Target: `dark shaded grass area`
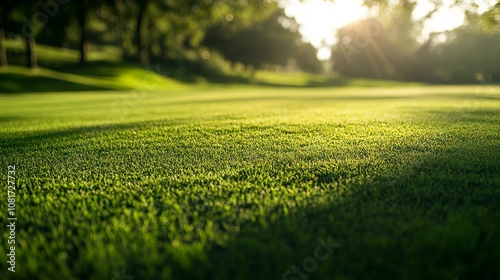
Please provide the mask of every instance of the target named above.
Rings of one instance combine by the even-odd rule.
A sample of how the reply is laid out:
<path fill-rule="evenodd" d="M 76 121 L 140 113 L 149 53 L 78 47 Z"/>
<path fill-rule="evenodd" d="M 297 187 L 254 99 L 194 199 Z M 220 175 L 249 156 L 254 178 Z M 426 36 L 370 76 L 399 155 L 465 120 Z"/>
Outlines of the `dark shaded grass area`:
<path fill-rule="evenodd" d="M 60 92 L 69 91 L 81 91 L 104 90 L 110 90 L 106 88 L 99 87 L 57 79 L 48 77 L 38 76 L 32 76 L 28 77 L 24 74 L 8 73 L 0 73 L 1 82 L 0 89 L 0 94 L 11 94 L 29 92 L 41 92 L 62 91 Z"/>
<path fill-rule="evenodd" d="M 457 156 L 457 151 L 450 151 L 450 158 L 437 156 L 422 162 L 412 173 L 401 175 L 392 174 L 388 177 L 366 182 L 347 183 L 349 194 L 319 207 L 311 206 L 298 209 L 296 213 L 279 217 L 272 225 L 265 227 L 250 223 L 242 225 L 241 233 L 229 241 L 226 248 L 215 248 L 210 251 L 210 259 L 217 263 L 214 279 L 249 279 L 248 275 L 265 279 L 281 279 L 286 270 L 292 270 L 293 265 L 302 266 L 303 278 L 298 272 L 282 279 L 306 279 L 306 275 L 315 279 L 473 279 L 479 276 L 483 279 L 496 279 L 500 271 L 496 264 L 500 256 L 500 228 L 494 221 L 500 216 L 498 204 L 500 197 L 498 167 L 484 168 L 480 171 L 450 170 L 440 167 Z M 304 259 L 314 256 L 313 251 L 318 246 L 317 237 L 325 239 L 329 236 L 341 245 L 325 262 L 318 261 L 318 271 L 313 270 L 311 263 L 304 263 Z M 424 173 L 430 166 L 435 174 Z M 333 179 L 339 175 L 332 173 Z M 269 244 L 262 247 L 256 244 Z"/>

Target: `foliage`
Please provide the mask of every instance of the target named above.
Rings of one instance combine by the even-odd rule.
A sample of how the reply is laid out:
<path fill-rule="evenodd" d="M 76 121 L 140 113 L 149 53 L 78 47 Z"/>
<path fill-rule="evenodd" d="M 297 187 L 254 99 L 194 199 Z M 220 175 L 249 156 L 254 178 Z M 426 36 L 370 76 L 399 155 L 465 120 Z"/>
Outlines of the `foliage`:
<path fill-rule="evenodd" d="M 449 33 L 447 37 L 453 38 L 436 47 L 433 55 L 435 63 L 435 68 L 439 74 L 441 79 L 448 82 L 459 83 L 474 82 L 479 77 L 491 77 L 495 78 L 500 77 L 500 54 L 498 50 L 500 47 L 500 33 L 485 33 L 480 23 L 480 19 L 476 18 L 475 20 L 471 20 L 468 25 L 456 29 Z"/>
<path fill-rule="evenodd" d="M 294 60 L 304 71 L 317 72 L 321 72 L 322 67 L 316 56 L 316 49 L 310 45 L 302 42 L 300 33 L 298 31 L 298 25 L 295 20 L 286 17 L 283 9 L 276 8 L 275 12 L 263 20 L 248 26 L 240 23 L 238 19 L 234 20 L 232 19 L 227 23 L 222 23 L 212 27 L 207 33 L 203 42 L 205 46 L 216 49 L 224 55 L 227 59 L 233 63 L 241 63 L 255 69 L 259 69 L 267 67 L 277 66 L 288 67 Z"/>
<path fill-rule="evenodd" d="M 498 33 L 500 33 L 500 2 L 499 2 L 489 10 L 481 15 L 481 24 L 482 22 L 484 28 L 489 32 Z"/>
<path fill-rule="evenodd" d="M 340 29 L 338 32 L 339 43 L 335 46 L 332 53 L 333 69 L 342 76 L 384 79 L 406 80 L 412 78 L 406 70 L 419 66 L 410 54 L 405 46 L 392 39 L 389 31 L 375 18 L 371 18 L 365 20 L 359 21 Z"/>
<path fill-rule="evenodd" d="M 497 6 L 482 15 L 468 11 L 467 21 L 463 26 L 451 31 L 440 33 L 432 33 L 426 42 L 417 43 L 416 39 L 421 30 L 423 22 L 436 11 L 432 11 L 421 19 L 416 21 L 411 19 L 412 12 L 415 8 L 415 3 L 408 1 L 399 1 L 399 5 L 383 8 L 386 14 L 357 22 L 342 28 L 338 31 L 339 42 L 333 49 L 332 59 L 334 71 L 342 76 L 372 78 L 439 83 L 470 83 L 477 82 L 477 77 L 499 77 L 500 54 L 497 50 L 499 46 L 499 37 L 494 23 L 485 24 L 488 18 L 494 18 Z M 491 27 L 485 32 L 484 26 Z M 383 2 L 376 2 L 379 7 Z"/>
<path fill-rule="evenodd" d="M 153 0 L 139 1 L 117 0 L 96 1 L 92 0 L 82 0 L 59 3 L 51 0 L 37 2 L 19 1 L 10 8 L 1 10 L 1 15 L 5 13 L 10 21 L 5 26 L 10 38 L 14 38 L 14 33 L 22 36 L 27 21 L 29 23 L 30 37 L 41 39 L 42 43 L 58 47 L 68 47 L 79 49 L 81 53 L 80 62 L 83 63 L 88 60 L 87 55 L 89 44 L 114 45 L 120 47 L 125 58 L 137 60 L 146 65 L 150 60 L 159 61 L 171 60 L 182 61 L 188 59 L 192 50 L 199 50 L 201 41 L 205 38 L 205 30 L 216 25 L 224 25 L 230 22 L 232 27 L 251 29 L 254 24 L 264 20 L 283 36 L 290 36 L 280 31 L 281 25 L 277 22 L 270 22 L 283 19 L 284 14 L 268 19 L 274 12 L 277 6 L 273 1 L 253 0 L 232 1 L 214 0 L 167 1 Z M 310 46 L 304 44 L 304 49 L 300 51 L 301 63 L 309 71 L 319 71 L 319 62 L 312 60 L 310 54 Z M 245 34 L 256 40 L 266 40 L 265 30 L 261 27 L 254 27 L 252 31 Z M 250 53 L 245 60 L 253 65 L 262 64 L 262 58 L 257 53 L 254 58 Z M 271 41 L 253 42 L 276 48 L 273 44 L 283 45 L 284 37 Z M 275 65 L 276 61 L 269 61 L 268 64 Z M 26 13 L 28 7 L 32 9 L 31 13 Z M 273 58 L 272 55 L 267 54 L 267 58 Z M 275 60 L 282 62 L 281 57 Z M 4 22 L 0 20 L 0 27 Z"/>
<path fill-rule="evenodd" d="M 421 33 L 424 21 L 430 17 L 440 4 L 436 3 L 435 8 L 421 19 L 416 20 L 412 17 L 417 5 L 417 1 L 401 0 L 391 4 L 387 1 L 365 1 L 365 5 L 378 8 L 378 15 L 348 25 L 338 30 L 338 42 L 333 48 L 332 54 L 333 70 L 343 76 L 416 81 L 429 81 L 428 75 L 423 74 L 428 67 L 418 55 L 422 57 L 423 53 L 417 41 L 417 37 Z"/>

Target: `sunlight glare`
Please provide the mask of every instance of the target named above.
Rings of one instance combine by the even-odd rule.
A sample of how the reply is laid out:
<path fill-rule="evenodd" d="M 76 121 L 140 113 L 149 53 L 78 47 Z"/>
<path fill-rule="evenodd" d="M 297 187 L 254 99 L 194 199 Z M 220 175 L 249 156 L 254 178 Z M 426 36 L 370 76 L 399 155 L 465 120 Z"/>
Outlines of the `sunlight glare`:
<path fill-rule="evenodd" d="M 339 28 L 347 24 L 368 16 L 368 8 L 364 7 L 361 0 L 336 0 L 334 4 L 330 1 L 320 0 L 308 0 L 304 1 L 294 0 L 288 0 L 285 5 L 285 11 L 288 16 L 295 17 L 297 21 L 301 26 L 300 31 L 303 36 L 304 40 L 309 42 L 318 47 L 331 45 L 336 42 L 335 31 Z M 327 57 L 324 49 L 323 51 L 323 57 Z"/>

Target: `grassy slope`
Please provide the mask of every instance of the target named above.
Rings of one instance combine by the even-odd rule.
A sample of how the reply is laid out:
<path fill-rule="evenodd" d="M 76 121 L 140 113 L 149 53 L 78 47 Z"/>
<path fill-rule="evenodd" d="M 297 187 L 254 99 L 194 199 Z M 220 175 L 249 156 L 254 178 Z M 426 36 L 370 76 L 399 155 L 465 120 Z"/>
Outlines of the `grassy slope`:
<path fill-rule="evenodd" d="M 38 61 L 40 68 L 33 71 L 20 66 L 24 64 L 24 44 L 11 40 L 7 40 L 7 47 L 10 65 L 15 65 L 5 69 L 0 69 L 0 93 L 87 91 L 98 90 L 128 90 L 144 88 L 151 90 L 176 90 L 194 86 L 192 81 L 207 79 L 200 77 L 188 77 L 176 69 L 169 68 L 169 65 L 154 64 L 148 67 L 142 67 L 133 63 L 120 61 L 120 51 L 113 47 L 94 47 L 89 55 L 89 63 L 84 66 L 76 65 L 78 58 L 78 51 L 38 45 L 37 50 Z M 353 86 L 375 87 L 386 86 L 406 86 L 411 85 L 397 82 L 358 79 L 346 80 L 333 80 L 324 76 L 299 73 L 278 73 L 260 71 L 253 80 L 253 84 L 260 85 L 298 87 Z M 250 84 L 249 78 L 242 75 L 232 74 L 225 77 L 219 77 L 215 82 L 226 85 Z M 208 83 L 203 86 L 214 86 Z"/>
<path fill-rule="evenodd" d="M 71 91 L 112 90 L 128 90 L 144 88 L 151 89 L 184 89 L 186 85 L 166 76 L 167 73 L 156 73 L 162 69 L 155 69 L 142 68 L 132 63 L 120 62 L 120 53 L 116 48 L 108 47 L 94 48 L 89 55 L 89 63 L 84 66 L 76 65 L 78 58 L 78 52 L 74 50 L 56 48 L 41 45 L 37 46 L 38 61 L 40 68 L 35 70 L 30 70 L 20 66 L 24 64 L 24 46 L 11 40 L 6 43 L 9 51 L 9 61 L 12 65 L 5 69 L 0 70 L 0 93 Z"/>
<path fill-rule="evenodd" d="M 18 185 L 17 277 L 23 279 L 120 279 L 122 271 L 139 279 L 282 279 L 283 273 L 314 254 L 318 238 L 335 240 L 341 246 L 310 275 L 312 279 L 495 279 L 499 275 L 500 243 L 500 175 L 500 88 L 450 87 L 420 87 L 361 89 L 289 89 L 238 87 L 230 89 L 214 89 L 140 93 L 125 90 L 120 94 L 110 92 L 7 95 L 0 96 L 0 161 L 2 180 L 6 181 L 7 164 L 16 164 Z M 6 262 L 1 262 L 0 275 L 6 275 Z M 5 246 L 0 246 L 0 255 L 6 256 Z M 6 211 L 0 211 L 0 217 L 5 218 Z M 3 190 L 0 199 L 7 201 Z"/>

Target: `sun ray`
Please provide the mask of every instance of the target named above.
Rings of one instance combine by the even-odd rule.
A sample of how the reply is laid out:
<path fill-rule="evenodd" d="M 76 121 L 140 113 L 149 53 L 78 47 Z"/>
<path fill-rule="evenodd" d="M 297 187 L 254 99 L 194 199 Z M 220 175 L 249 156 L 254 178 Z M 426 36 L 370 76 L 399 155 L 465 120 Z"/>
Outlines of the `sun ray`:
<path fill-rule="evenodd" d="M 295 17 L 297 21 L 301 26 L 300 31 L 306 41 L 310 42 L 317 47 L 328 45 L 332 45 L 336 40 L 335 31 L 339 28 L 347 24 L 363 18 L 368 15 L 368 8 L 364 7 L 361 0 L 335 0 L 337 1 L 313 0 L 302 1 L 296 0 L 286 2 L 285 10 L 288 16 Z"/>

